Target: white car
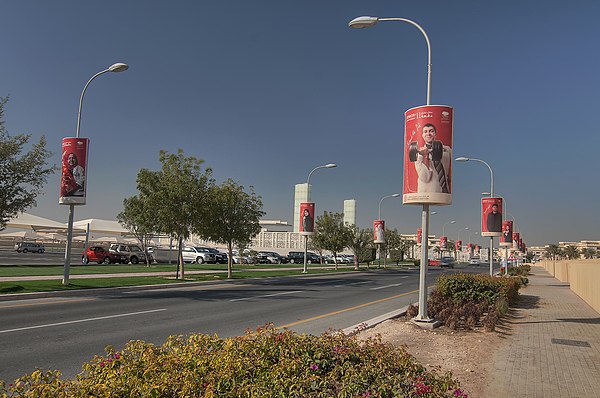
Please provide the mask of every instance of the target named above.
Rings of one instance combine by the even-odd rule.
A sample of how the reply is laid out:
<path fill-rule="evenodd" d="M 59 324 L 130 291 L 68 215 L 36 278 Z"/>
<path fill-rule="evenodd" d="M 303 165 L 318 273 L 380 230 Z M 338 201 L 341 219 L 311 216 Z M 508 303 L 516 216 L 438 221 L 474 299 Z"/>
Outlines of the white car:
<path fill-rule="evenodd" d="M 190 246 L 190 247 L 186 247 L 182 248 L 182 254 L 184 262 L 197 263 L 197 264 L 208 263 L 215 263 L 216 261 L 215 254 L 210 252 L 207 248 Z"/>
<path fill-rule="evenodd" d="M 469 264 L 472 265 L 480 265 L 480 261 L 479 257 L 473 257 L 469 260 Z"/>

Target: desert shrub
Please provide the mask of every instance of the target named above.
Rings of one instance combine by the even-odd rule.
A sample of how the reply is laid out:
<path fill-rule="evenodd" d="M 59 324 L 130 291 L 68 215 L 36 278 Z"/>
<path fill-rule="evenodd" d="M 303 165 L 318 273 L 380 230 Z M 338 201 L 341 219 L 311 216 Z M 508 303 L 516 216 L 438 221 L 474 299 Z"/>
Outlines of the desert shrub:
<path fill-rule="evenodd" d="M 132 341 L 120 352 L 108 347 L 105 354 L 83 365 L 83 372 L 74 380 L 60 380 L 60 372 L 35 372 L 18 380 L 14 386 L 0 385 L 0 397 L 227 397 L 404 397 L 408 396 L 443 397 L 465 396 L 450 374 L 430 373 L 403 349 L 382 343 L 380 339 L 370 339 L 363 342 L 354 337 L 338 334 L 326 333 L 320 336 L 299 335 L 287 330 L 279 331 L 269 325 L 242 336 L 225 339 L 196 333 L 188 337 L 172 336 L 160 347 L 140 341 Z"/>

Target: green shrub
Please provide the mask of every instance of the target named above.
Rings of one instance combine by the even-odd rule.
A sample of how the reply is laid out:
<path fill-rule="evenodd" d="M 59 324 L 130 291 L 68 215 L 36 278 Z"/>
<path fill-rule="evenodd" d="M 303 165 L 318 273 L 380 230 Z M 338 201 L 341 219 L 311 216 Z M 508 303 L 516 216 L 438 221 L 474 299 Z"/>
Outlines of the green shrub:
<path fill-rule="evenodd" d="M 420 266 L 420 261 L 419 259 L 415 259 L 414 261 L 413 259 L 413 264 L 416 266 Z"/>
<path fill-rule="evenodd" d="M 508 313 L 509 305 L 516 301 L 519 289 L 522 285 L 521 277 L 502 278 L 473 274 L 453 274 L 449 275 L 443 275 L 438 278 L 434 289 L 428 298 L 428 315 L 443 322 L 449 329 L 472 329 L 477 326 L 484 326 L 486 330 L 493 331 L 501 315 Z M 407 315 L 418 313 L 418 307 L 412 306 L 407 310 Z"/>
<path fill-rule="evenodd" d="M 403 349 L 382 343 L 380 339 L 370 339 L 364 342 L 341 334 L 326 333 L 321 336 L 299 335 L 289 331 L 278 331 L 270 325 L 243 336 L 225 339 L 199 334 L 186 337 L 172 336 L 160 347 L 140 341 L 131 341 L 119 353 L 108 347 L 105 355 L 83 365 L 83 372 L 74 380 L 60 380 L 60 372 L 44 373 L 37 371 L 20 379 L 7 389 L 0 384 L 0 397 L 267 397 L 404 397 L 408 396 L 443 397 L 466 396 L 449 373 L 443 375 L 428 371 Z"/>

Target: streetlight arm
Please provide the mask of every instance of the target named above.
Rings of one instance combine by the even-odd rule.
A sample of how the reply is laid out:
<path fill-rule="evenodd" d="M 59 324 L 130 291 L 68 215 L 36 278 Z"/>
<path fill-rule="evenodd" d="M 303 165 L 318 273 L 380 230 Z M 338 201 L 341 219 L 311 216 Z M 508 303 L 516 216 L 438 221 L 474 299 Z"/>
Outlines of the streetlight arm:
<path fill-rule="evenodd" d="M 426 41 L 428 50 L 428 67 L 427 71 L 428 75 L 427 86 L 427 105 L 430 105 L 431 83 L 432 62 L 431 61 L 431 46 L 430 41 L 426 32 L 420 25 L 413 21 L 408 19 L 402 18 L 378 18 L 379 21 L 400 21 L 408 23 L 416 27 L 423 35 Z"/>
<path fill-rule="evenodd" d="M 382 197 L 379 203 L 378 218 L 378 220 L 381 220 L 381 205 L 384 199 L 392 197 L 397 197 L 401 195 L 396 193 L 394 194 L 393 194 Z"/>
<path fill-rule="evenodd" d="M 104 70 L 99 72 L 90 78 L 84 87 L 81 95 L 79 105 L 77 122 L 76 137 L 79 138 L 80 134 L 81 115 L 82 111 L 82 105 L 84 96 L 88 86 L 95 78 L 103 74 L 111 71 L 110 69 L 106 69 Z"/>

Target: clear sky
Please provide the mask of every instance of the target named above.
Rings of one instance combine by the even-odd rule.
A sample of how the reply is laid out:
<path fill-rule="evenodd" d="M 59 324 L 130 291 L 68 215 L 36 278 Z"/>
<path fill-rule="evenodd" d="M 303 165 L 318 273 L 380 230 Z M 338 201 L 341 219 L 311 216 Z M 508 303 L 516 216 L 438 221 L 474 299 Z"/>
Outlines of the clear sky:
<path fill-rule="evenodd" d="M 455 107 L 453 155 L 484 159 L 494 168 L 496 192 L 506 198 L 508 207 L 528 245 L 584 239 L 600 239 L 600 185 L 598 111 L 600 104 L 600 2 L 596 1 L 322 1 L 126 1 L 4 1 L 0 7 L 3 28 L 0 69 L 0 96 L 11 95 L 5 114 L 9 133 L 31 133 L 36 140 L 44 133 L 58 165 L 62 136 L 75 136 L 78 101 L 84 85 L 91 76 L 118 61 L 130 64 L 128 72 L 102 75 L 89 86 L 83 106 L 81 135 L 91 139 L 88 172 L 88 205 L 76 207 L 75 220 L 93 217 L 114 219 L 121 210 L 123 198 L 136 194 L 136 175 L 140 168 L 158 169 L 158 150 L 183 151 L 204 160 L 219 182 L 230 177 L 254 189 L 262 196 L 267 219 L 293 220 L 294 184 L 304 182 L 312 168 L 333 161 L 339 167 L 316 171 L 311 178 L 317 211 L 343 211 L 343 199 L 357 199 L 357 224 L 371 228 L 381 197 L 402 190 L 402 144 L 405 110 L 426 103 L 426 44 L 418 30 L 405 22 L 383 22 L 371 29 L 349 29 L 348 21 L 360 15 L 409 18 L 421 24 L 430 37 L 433 52 L 432 103 Z M 432 208 L 431 229 L 438 236 L 445 221 L 457 220 L 445 229 L 452 240 L 465 226 L 478 231 L 480 192 L 489 190 L 489 171 L 482 163 L 453 163 L 453 205 Z M 402 206 L 401 199 L 387 199 L 381 208 L 388 227 L 413 233 L 420 224 L 420 206 Z M 59 173 L 52 176 L 33 214 L 67 222 L 67 207 L 58 205 Z"/>

